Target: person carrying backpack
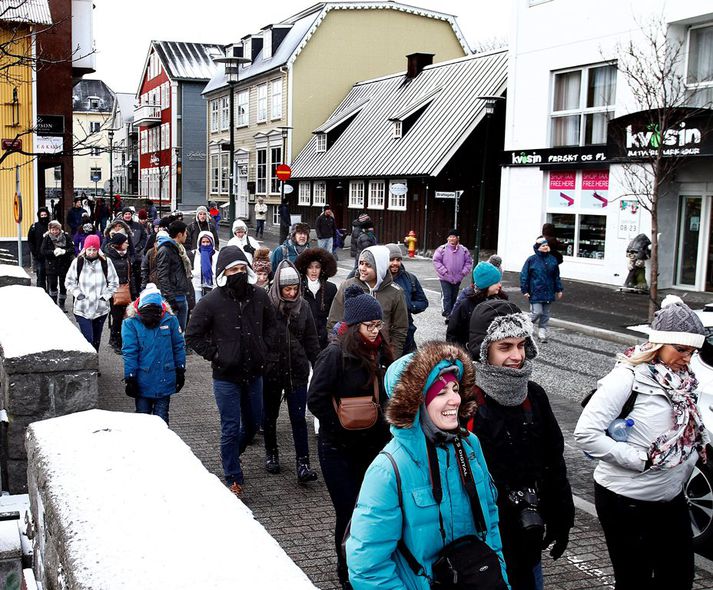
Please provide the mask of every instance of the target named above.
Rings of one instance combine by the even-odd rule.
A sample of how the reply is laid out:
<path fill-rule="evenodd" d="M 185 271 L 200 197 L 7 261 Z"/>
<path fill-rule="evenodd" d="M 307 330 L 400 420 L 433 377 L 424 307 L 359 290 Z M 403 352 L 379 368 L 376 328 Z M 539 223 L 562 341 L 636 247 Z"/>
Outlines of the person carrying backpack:
<path fill-rule="evenodd" d="M 67 273 L 65 281 L 66 290 L 74 297 L 73 312 L 81 333 L 92 346 L 98 351 L 103 327 L 110 309 L 110 301 L 120 282 L 112 262 L 100 250 L 100 241 L 98 235 L 92 234 L 85 239 L 84 248 L 77 258 L 73 260 Z"/>
<path fill-rule="evenodd" d="M 700 456 L 706 462 L 706 448 L 710 441 L 697 404 L 697 380 L 689 365 L 692 356 L 705 343 L 705 329 L 699 317 L 677 296 L 667 295 L 651 325 L 647 343 L 627 349 L 611 372 L 600 381 L 598 388 L 585 407 L 574 431 L 574 437 L 581 450 L 599 461 L 594 472 L 595 506 L 605 537 L 617 588 L 662 588 L 691 589 L 694 577 L 694 556 L 691 525 L 685 487 Z M 637 392 L 633 407 L 626 417 L 632 421 L 623 440 L 614 440 L 606 431 L 632 397 L 632 392 Z"/>

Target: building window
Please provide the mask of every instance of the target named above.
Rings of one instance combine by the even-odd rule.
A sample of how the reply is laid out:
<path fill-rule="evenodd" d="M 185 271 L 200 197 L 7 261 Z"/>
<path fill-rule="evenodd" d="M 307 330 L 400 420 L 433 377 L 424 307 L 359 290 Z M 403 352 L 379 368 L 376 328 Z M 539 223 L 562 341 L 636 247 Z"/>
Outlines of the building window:
<path fill-rule="evenodd" d="M 281 147 L 274 147 L 270 149 L 270 194 L 279 194 L 281 191 L 281 182 L 277 176 L 276 171 L 278 165 L 282 163 L 282 151 Z"/>
<path fill-rule="evenodd" d="M 147 130 L 145 130 L 140 132 L 140 150 L 142 154 L 148 153 L 148 135 Z"/>
<path fill-rule="evenodd" d="M 210 120 L 211 130 L 214 133 L 219 131 L 219 99 L 215 99 L 210 102 L 211 112 Z"/>
<path fill-rule="evenodd" d="M 324 133 L 318 133 L 316 136 L 316 152 L 321 153 L 326 152 L 327 142 L 327 135 Z"/>
<path fill-rule="evenodd" d="M 160 138 L 160 142 L 158 148 L 159 150 L 166 149 L 170 147 L 170 123 L 165 123 L 161 125 Z"/>
<path fill-rule="evenodd" d="M 101 123 L 97 121 L 90 121 L 89 126 L 90 133 L 97 133 L 100 131 Z"/>
<path fill-rule="evenodd" d="M 101 153 L 101 148 L 97 146 L 93 146 L 95 147 L 91 147 L 90 151 L 90 155 L 95 156 L 99 156 Z"/>
<path fill-rule="evenodd" d="M 100 102 L 98 98 L 90 98 L 89 101 L 89 106 L 90 110 L 99 110 Z"/>
<path fill-rule="evenodd" d="M 311 203 L 311 182 L 299 182 L 298 187 L 298 206 L 309 206 Z"/>
<path fill-rule="evenodd" d="M 210 192 L 213 194 L 218 194 L 220 189 L 220 154 L 212 154 L 210 157 Z"/>
<path fill-rule="evenodd" d="M 168 83 L 165 83 L 160 86 L 160 104 L 162 109 L 167 109 L 170 105 L 170 87 Z"/>
<path fill-rule="evenodd" d="M 324 206 L 326 203 L 326 181 L 315 181 L 313 184 L 313 199 L 312 206 Z"/>
<path fill-rule="evenodd" d="M 257 157 L 256 190 L 256 194 L 266 194 L 267 184 L 267 149 L 258 149 L 256 153 Z"/>
<path fill-rule="evenodd" d="M 237 127 L 249 125 L 249 90 L 238 92 L 237 99 Z"/>
<path fill-rule="evenodd" d="M 551 171 L 548 178 L 547 213 L 548 222 L 555 225 L 558 239 L 563 245 L 563 255 L 598 260 L 604 260 L 607 225 L 609 174 L 608 169 L 571 171 Z"/>
<path fill-rule="evenodd" d="M 225 130 L 229 129 L 230 123 L 230 101 L 228 96 L 226 96 L 221 98 L 220 111 L 220 129 Z"/>
<path fill-rule="evenodd" d="M 264 30 L 262 35 L 263 39 L 262 56 L 263 60 L 271 59 L 272 55 L 272 31 L 269 29 Z"/>
<path fill-rule="evenodd" d="M 686 82 L 692 96 L 691 105 L 708 108 L 713 100 L 713 24 L 709 24 L 689 29 L 686 74 Z"/>
<path fill-rule="evenodd" d="M 220 189 L 221 194 L 228 194 L 230 186 L 230 168 L 229 153 L 220 153 L 221 161 L 221 184 Z"/>
<path fill-rule="evenodd" d="M 271 119 L 280 119 L 282 116 L 282 79 L 281 79 L 271 81 Z"/>
<path fill-rule="evenodd" d="M 385 203 L 385 182 L 381 180 L 373 180 L 369 181 L 368 202 L 368 209 L 384 209 Z"/>
<path fill-rule="evenodd" d="M 616 75 L 616 65 L 598 65 L 565 72 L 554 73 L 554 83 L 551 122 L 551 143 L 552 147 L 606 144 L 607 123 L 613 115 L 615 107 Z"/>
<path fill-rule="evenodd" d="M 262 84 L 257 87 L 257 122 L 265 122 L 267 119 L 267 84 Z"/>
<path fill-rule="evenodd" d="M 391 180 L 389 183 L 389 201 L 388 208 L 391 210 L 398 210 L 405 211 L 407 207 L 407 192 L 402 192 L 403 187 L 407 187 L 407 180 Z"/>
<path fill-rule="evenodd" d="M 363 209 L 364 207 L 364 181 L 350 181 L 349 186 L 349 193 L 348 208 Z"/>
<path fill-rule="evenodd" d="M 170 170 L 169 166 L 165 166 L 160 168 L 160 172 L 159 173 L 160 177 L 159 181 L 160 185 L 160 197 L 162 201 L 169 199 L 169 194 L 170 184 L 169 180 Z"/>
<path fill-rule="evenodd" d="M 279 226 L 280 224 L 279 211 L 278 205 L 274 205 L 273 207 L 272 205 L 272 222 L 273 226 Z"/>
<path fill-rule="evenodd" d="M 392 137 L 395 138 L 401 138 L 402 136 L 402 121 L 393 121 L 392 133 Z"/>

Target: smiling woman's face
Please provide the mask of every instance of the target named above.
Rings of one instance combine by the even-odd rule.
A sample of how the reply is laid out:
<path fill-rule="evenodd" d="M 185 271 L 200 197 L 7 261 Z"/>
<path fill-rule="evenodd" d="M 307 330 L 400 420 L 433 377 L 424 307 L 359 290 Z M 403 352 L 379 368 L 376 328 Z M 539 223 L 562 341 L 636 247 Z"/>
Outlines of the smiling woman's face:
<path fill-rule="evenodd" d="M 444 431 L 450 431 L 455 430 L 458 426 L 458 410 L 461 403 L 461 397 L 459 391 L 459 384 L 455 381 L 450 381 L 432 401 L 428 404 L 427 409 L 429 416 L 436 427 Z"/>

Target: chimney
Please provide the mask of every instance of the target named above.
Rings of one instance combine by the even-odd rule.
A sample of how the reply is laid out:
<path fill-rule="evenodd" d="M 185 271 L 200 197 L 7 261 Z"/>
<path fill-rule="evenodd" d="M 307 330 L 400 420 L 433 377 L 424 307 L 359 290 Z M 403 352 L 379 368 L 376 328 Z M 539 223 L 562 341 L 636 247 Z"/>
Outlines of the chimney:
<path fill-rule="evenodd" d="M 432 65 L 434 54 L 430 53 L 413 53 L 406 56 L 407 58 L 407 68 L 406 79 L 412 79 L 418 76 L 426 66 Z"/>

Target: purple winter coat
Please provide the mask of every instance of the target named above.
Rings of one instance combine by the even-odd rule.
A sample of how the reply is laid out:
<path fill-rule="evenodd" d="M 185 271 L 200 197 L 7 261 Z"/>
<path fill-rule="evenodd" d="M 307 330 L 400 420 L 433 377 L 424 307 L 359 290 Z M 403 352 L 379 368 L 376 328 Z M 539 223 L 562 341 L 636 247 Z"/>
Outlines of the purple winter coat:
<path fill-rule="evenodd" d="M 471 272 L 473 265 L 473 260 L 468 250 L 460 244 L 454 250 L 448 243 L 438 247 L 434 255 L 433 260 L 434 267 L 440 280 L 448 282 L 455 285 L 459 285 L 464 277 Z"/>

